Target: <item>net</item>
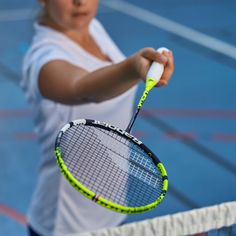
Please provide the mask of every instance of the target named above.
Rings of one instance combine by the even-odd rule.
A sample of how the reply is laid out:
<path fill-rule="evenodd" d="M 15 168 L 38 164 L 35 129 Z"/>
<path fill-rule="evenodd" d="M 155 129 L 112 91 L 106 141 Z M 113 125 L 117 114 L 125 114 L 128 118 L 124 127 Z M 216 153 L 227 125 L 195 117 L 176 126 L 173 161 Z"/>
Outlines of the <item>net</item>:
<path fill-rule="evenodd" d="M 159 217 L 149 220 L 147 220 L 136 223 L 127 224 L 119 227 L 107 229 L 103 229 L 96 232 L 84 233 L 78 235 L 81 236 L 182 236 L 186 235 L 201 236 L 221 236 L 219 235 L 236 236 L 236 201 L 224 203 L 217 205 L 193 210 L 165 216 Z M 74 233 L 73 236 L 77 236 Z"/>

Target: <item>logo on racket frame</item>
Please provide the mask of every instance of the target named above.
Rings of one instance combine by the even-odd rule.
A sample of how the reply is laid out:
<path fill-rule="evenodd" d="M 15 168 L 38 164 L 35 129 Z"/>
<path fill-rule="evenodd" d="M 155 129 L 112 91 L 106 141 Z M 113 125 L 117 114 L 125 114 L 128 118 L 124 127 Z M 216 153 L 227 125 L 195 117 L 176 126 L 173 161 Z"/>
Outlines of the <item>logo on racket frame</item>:
<path fill-rule="evenodd" d="M 107 123 L 98 121 L 96 120 L 93 121 L 94 124 L 106 127 L 119 133 L 122 135 L 123 135 L 130 139 L 137 144 L 140 145 L 143 143 L 132 135 L 125 131 L 121 129 Z"/>

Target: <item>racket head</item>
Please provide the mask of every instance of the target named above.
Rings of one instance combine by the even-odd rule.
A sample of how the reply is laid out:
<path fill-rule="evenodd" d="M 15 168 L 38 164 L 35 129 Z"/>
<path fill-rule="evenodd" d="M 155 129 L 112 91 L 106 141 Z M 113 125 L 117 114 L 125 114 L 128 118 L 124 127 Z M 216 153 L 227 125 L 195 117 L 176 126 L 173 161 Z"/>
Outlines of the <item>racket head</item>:
<path fill-rule="evenodd" d="M 137 138 L 123 130 L 107 123 L 94 120 L 84 119 L 79 119 L 66 124 L 59 132 L 55 144 L 55 155 L 57 163 L 62 173 L 69 183 L 78 191 L 86 197 L 100 205 L 114 211 L 126 214 L 141 213 L 155 208 L 164 198 L 168 188 L 168 180 L 167 173 L 163 165 L 154 153 L 149 149 Z M 96 154 L 98 149 L 101 154 Z M 106 189 L 111 193 L 107 194 Z M 117 142 L 117 148 L 114 143 Z M 116 141 L 113 141 L 114 137 Z"/>

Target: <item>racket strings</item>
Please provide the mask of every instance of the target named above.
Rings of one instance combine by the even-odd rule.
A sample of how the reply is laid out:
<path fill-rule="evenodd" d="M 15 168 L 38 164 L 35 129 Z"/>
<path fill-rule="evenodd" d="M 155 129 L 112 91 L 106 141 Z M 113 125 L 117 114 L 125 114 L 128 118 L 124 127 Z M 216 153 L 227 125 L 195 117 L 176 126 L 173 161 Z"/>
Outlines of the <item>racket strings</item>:
<path fill-rule="evenodd" d="M 106 184 L 105 187 L 107 187 Z M 107 173 L 107 172 L 106 171 L 106 173 Z"/>
<path fill-rule="evenodd" d="M 146 205 L 154 201 L 160 195 L 162 187 L 162 179 L 150 157 L 137 145 L 133 144 L 130 140 L 121 136 L 114 132 L 91 126 L 78 125 L 71 128 L 63 135 L 61 142 L 62 157 L 67 167 L 74 177 L 78 179 L 81 183 L 96 194 L 101 196 L 111 201 L 121 205 L 134 207 L 137 206 Z M 79 143 L 79 145 L 74 144 Z"/>
<path fill-rule="evenodd" d="M 110 191 L 108 192 L 112 193 L 115 192 L 112 190 L 116 190 L 115 189 L 111 187 L 113 185 L 110 185 Z M 108 185 L 108 181 L 105 185 L 104 183 L 104 188 L 107 188 L 109 184 Z M 103 175 L 102 177 L 103 181 L 105 179 Z M 113 196 L 113 197 L 115 197 L 119 196 L 119 194 L 115 196 Z M 111 194 L 110 193 L 109 197 L 112 197 L 112 196 Z M 129 187 L 127 186 L 125 186 L 125 189 Z M 121 190 L 119 191 L 123 191 L 122 187 L 121 189 L 120 187 Z M 130 192 L 134 190 L 130 189 Z M 99 186 L 101 185 L 97 185 L 97 187 Z M 101 190 L 102 192 L 104 191 L 102 190 Z M 109 172 L 104 172 L 107 173 Z M 137 188 L 136 191 L 137 193 Z M 98 172 L 97 174 L 99 174 Z"/>
<path fill-rule="evenodd" d="M 78 152 L 79 154 L 80 148 L 80 146 L 79 145 L 75 145 L 76 143 L 80 143 L 82 147 L 84 145 L 89 145 L 93 146 L 93 144 L 88 142 L 89 141 L 85 138 L 89 135 L 91 136 L 91 140 L 95 140 L 96 136 L 92 133 L 88 131 L 84 130 L 84 132 L 79 134 L 79 136 L 77 132 L 76 134 L 76 129 L 71 129 L 70 131 L 71 133 L 68 137 L 69 142 L 66 139 L 66 143 L 69 143 L 72 148 L 64 148 L 65 152 L 64 156 L 67 157 L 69 157 L 76 156 Z M 67 165 L 71 167 L 70 170 L 72 173 L 72 174 L 76 174 L 77 170 L 78 172 L 78 167 L 77 162 L 75 158 L 68 158 L 65 160 L 69 162 L 68 163 Z M 85 148 L 84 151 L 83 149 L 85 156 L 87 152 L 88 155 L 89 154 L 87 150 Z M 76 149 L 73 147 L 77 147 Z M 89 161 L 88 159 L 87 161 Z"/>
<path fill-rule="evenodd" d="M 129 156 L 129 168 L 130 174 L 132 174 L 136 177 L 138 172 L 141 177 L 141 181 L 143 178 L 145 182 L 151 181 L 153 178 L 152 177 L 154 174 L 154 177 L 160 178 L 160 175 L 157 170 L 156 167 L 154 167 L 150 158 L 147 159 L 144 155 L 146 155 L 144 151 L 132 143 L 122 137 L 117 135 L 116 133 L 107 131 L 101 129 L 101 132 L 103 132 L 107 135 L 111 136 L 112 138 L 116 138 L 117 141 L 122 141 L 122 139 L 126 141 L 125 142 L 120 142 L 128 146 L 130 148 L 124 151 L 128 151 L 126 156 L 122 155 L 123 153 L 115 150 L 114 147 L 121 147 L 119 142 L 119 145 L 114 145 L 114 140 L 112 146 L 111 143 L 107 143 L 105 150 L 109 150 L 118 155 L 122 158 L 128 159 L 127 156 Z M 138 170 L 137 172 L 137 168 L 141 168 Z"/>
<path fill-rule="evenodd" d="M 111 142 L 106 146 L 107 150 L 109 150 L 114 153 L 118 155 L 122 158 L 128 159 L 129 162 L 135 166 L 137 166 L 147 172 L 151 172 L 149 173 L 157 176 L 155 177 L 160 177 L 160 176 L 155 166 L 153 166 L 153 163 L 151 159 L 146 157 L 147 155 L 143 150 L 136 145 L 121 136 L 117 135 L 117 133 L 101 129 L 101 132 L 105 132 L 104 133 L 112 138 Z M 121 148 L 121 143 L 125 145 L 124 146 L 125 150 Z M 124 155 L 124 151 L 127 152 L 127 155 Z M 118 144 L 115 142 L 117 140 Z"/>

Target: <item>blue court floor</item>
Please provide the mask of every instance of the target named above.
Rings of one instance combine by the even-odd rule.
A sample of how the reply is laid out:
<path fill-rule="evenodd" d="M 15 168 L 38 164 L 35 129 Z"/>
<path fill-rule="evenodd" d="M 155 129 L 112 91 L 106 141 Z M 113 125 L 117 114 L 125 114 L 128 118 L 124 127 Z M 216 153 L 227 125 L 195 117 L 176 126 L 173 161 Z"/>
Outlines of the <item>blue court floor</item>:
<path fill-rule="evenodd" d="M 168 87 L 152 91 L 136 124 L 134 129 L 137 136 L 158 155 L 166 167 L 169 176 L 170 188 L 165 200 L 157 208 L 150 212 L 128 217 L 128 222 L 135 221 L 230 201 L 236 200 L 236 58 L 236 22 L 235 18 L 236 0 L 206 0 L 152 0 L 140 1 L 102 0 L 97 17 L 103 24 L 116 43 L 127 56 L 144 47 L 152 47 L 156 48 L 163 46 L 170 48 L 175 54 L 175 73 Z M 30 109 L 19 86 L 21 65 L 21 61 L 30 43 L 33 32 L 32 24 L 38 11 L 36 1 L 30 0 L 21 1 L 12 0 L 0 2 L 0 130 L 0 158 L 1 162 L 0 179 L 0 235 L 17 236 L 26 236 L 26 213 L 36 181 L 40 155 L 36 136 L 33 131 L 33 123 Z M 141 94 L 143 84 L 141 84 L 137 96 Z"/>

